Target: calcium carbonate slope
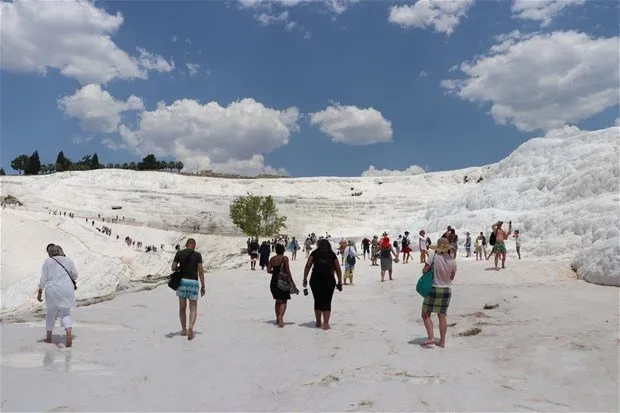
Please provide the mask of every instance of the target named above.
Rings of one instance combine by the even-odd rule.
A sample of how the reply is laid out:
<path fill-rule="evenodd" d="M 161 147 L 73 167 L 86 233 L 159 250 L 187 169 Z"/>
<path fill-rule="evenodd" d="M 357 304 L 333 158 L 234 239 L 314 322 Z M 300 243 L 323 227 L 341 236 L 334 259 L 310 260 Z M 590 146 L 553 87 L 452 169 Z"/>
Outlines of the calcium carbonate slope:
<path fill-rule="evenodd" d="M 462 244 L 466 231 L 490 233 L 490 224 L 497 220 L 512 221 L 522 232 L 523 254 L 527 257 L 555 257 L 571 263 L 580 278 L 599 284 L 620 286 L 619 141 L 618 127 L 561 138 L 538 138 L 528 141 L 499 163 L 487 166 L 409 176 L 344 178 L 324 177 L 263 180 L 207 178 L 159 172 L 140 172 L 117 170 L 60 173 L 46 176 L 24 177 L 1 177 L 2 195 L 15 195 L 25 206 L 2 212 L 2 314 L 31 309 L 37 305 L 32 295 L 47 242 L 63 242 L 78 261 L 87 281 L 77 293 L 84 298 L 113 294 L 126 286 L 129 280 L 140 280 L 150 273 L 165 274 L 171 258 L 171 253 L 150 255 L 122 249 L 95 231 L 82 219 L 71 220 L 50 216 L 49 210 L 73 211 L 80 216 L 126 217 L 123 225 L 113 225 L 117 231 L 156 245 L 166 243 L 169 249 L 186 234 L 198 232 L 217 236 L 203 236 L 202 243 L 208 245 L 213 267 L 239 265 L 237 260 L 229 260 L 244 244 L 227 216 L 233 198 L 250 193 L 275 196 L 280 212 L 288 216 L 286 233 L 302 237 L 310 232 L 360 238 L 388 231 L 392 236 L 409 229 L 415 235 L 420 228 L 426 229 L 434 240 L 450 225 L 456 228 Z M 32 259 L 32 248 L 42 253 Z"/>

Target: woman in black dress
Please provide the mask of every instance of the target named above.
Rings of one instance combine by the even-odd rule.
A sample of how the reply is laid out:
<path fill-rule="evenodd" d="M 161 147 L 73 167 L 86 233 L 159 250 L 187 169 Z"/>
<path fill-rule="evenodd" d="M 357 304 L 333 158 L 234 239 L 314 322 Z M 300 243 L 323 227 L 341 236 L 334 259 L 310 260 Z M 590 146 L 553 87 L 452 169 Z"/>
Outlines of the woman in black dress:
<path fill-rule="evenodd" d="M 310 285 L 314 299 L 314 306 L 316 321 L 316 327 L 326 330 L 330 329 L 329 323 L 331 311 L 331 303 L 335 287 L 342 292 L 342 273 L 339 261 L 328 240 L 324 239 L 318 241 L 317 245 L 317 249 L 312 252 L 305 266 L 304 273 L 303 286 L 306 287 L 308 283 L 307 279 L 312 267 L 312 272 L 310 281 Z M 337 275 L 338 283 L 335 282 L 334 273 Z"/>
<path fill-rule="evenodd" d="M 284 266 L 284 270 L 292 277 L 290 270 L 288 257 L 284 256 L 285 248 L 282 244 L 277 244 L 275 248 L 276 255 L 270 259 L 267 268 L 268 273 L 272 274 L 270 285 L 270 289 L 275 302 L 276 323 L 279 328 L 284 327 L 283 317 L 287 307 L 287 301 L 291 299 L 290 292 L 279 289 L 277 285 L 281 267 Z"/>

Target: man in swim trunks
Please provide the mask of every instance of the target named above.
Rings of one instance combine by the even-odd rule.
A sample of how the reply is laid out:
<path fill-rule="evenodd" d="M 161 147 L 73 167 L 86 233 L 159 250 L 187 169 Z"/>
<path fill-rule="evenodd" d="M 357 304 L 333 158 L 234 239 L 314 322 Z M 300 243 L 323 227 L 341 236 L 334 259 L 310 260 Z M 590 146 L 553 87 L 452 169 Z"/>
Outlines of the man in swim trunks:
<path fill-rule="evenodd" d="M 495 233 L 495 244 L 492 249 L 491 253 L 487 259 L 490 258 L 490 255 L 495 255 L 495 269 L 499 271 L 498 265 L 498 261 L 500 254 L 502 258 L 502 269 L 505 269 L 506 253 L 505 240 L 511 235 L 512 231 L 512 224 L 510 220 L 509 225 L 509 230 L 507 233 L 502 229 L 503 221 L 498 221 L 496 224 L 492 225 L 493 232 Z"/>

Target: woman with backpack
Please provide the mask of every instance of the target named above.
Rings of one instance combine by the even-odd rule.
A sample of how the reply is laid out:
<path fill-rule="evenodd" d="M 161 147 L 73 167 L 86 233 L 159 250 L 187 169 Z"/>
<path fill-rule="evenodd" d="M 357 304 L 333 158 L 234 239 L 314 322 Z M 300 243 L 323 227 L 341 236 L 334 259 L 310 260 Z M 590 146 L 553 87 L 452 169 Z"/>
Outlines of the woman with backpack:
<path fill-rule="evenodd" d="M 39 302 L 43 301 L 42 294 L 45 289 L 46 315 L 46 343 L 52 343 L 52 333 L 57 317 L 61 317 L 61 326 L 65 328 L 66 336 L 65 343 L 66 347 L 72 347 L 72 324 L 70 314 L 70 309 L 76 306 L 75 289 L 77 288 L 75 284 L 78 274 L 74 264 L 72 260 L 66 257 L 61 247 L 53 244 L 49 244 L 46 249 L 49 258 L 44 261 L 37 298 Z"/>
<path fill-rule="evenodd" d="M 304 271 L 303 287 L 305 288 L 308 284 L 308 276 L 311 270 L 310 286 L 314 299 L 314 309 L 316 321 L 315 327 L 325 330 L 331 329 L 329 324 L 331 313 L 331 304 L 335 288 L 342 292 L 342 274 L 340 264 L 338 258 L 332 249 L 331 243 L 327 239 L 322 239 L 317 242 L 317 248 L 311 254 L 306 264 Z M 337 276 L 338 284 L 334 277 L 334 273 Z"/>
<path fill-rule="evenodd" d="M 353 285 L 353 275 L 355 267 L 357 256 L 357 252 L 355 244 L 352 240 L 348 240 L 348 247 L 344 250 L 345 262 L 344 285 L 347 285 L 347 280 L 349 280 L 351 285 Z"/>
<path fill-rule="evenodd" d="M 389 276 L 389 280 L 393 280 L 392 273 L 393 275 L 392 262 L 392 255 L 394 256 L 394 260 L 398 263 L 398 255 L 390 242 L 390 239 L 385 232 L 379 246 L 380 263 L 381 273 L 381 282 L 384 282 L 385 272 L 387 271 Z"/>

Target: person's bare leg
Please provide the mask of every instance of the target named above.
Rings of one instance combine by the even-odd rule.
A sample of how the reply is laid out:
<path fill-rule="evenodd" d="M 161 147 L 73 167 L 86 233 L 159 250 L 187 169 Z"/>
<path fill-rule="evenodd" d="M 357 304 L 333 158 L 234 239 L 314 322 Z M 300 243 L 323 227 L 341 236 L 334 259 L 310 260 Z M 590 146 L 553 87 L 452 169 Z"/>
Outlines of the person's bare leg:
<path fill-rule="evenodd" d="M 73 328 L 69 327 L 65 329 L 66 333 L 66 342 L 65 346 L 68 347 L 72 347 L 72 329 Z"/>
<path fill-rule="evenodd" d="M 520 248 L 521 247 L 517 247 L 516 250 L 518 257 L 518 259 L 521 259 Z"/>
<path fill-rule="evenodd" d="M 52 332 L 53 331 L 50 330 L 46 331 L 46 337 L 45 342 L 48 343 L 52 343 Z"/>
<path fill-rule="evenodd" d="M 315 327 L 320 328 L 321 328 L 322 324 L 322 311 L 318 310 L 315 310 L 315 318 L 316 320 Z"/>
<path fill-rule="evenodd" d="M 505 251 L 503 254 L 502 252 L 502 269 L 506 269 L 505 268 L 506 255 L 507 255 Z"/>
<path fill-rule="evenodd" d="M 381 282 L 384 282 L 385 271 L 383 270 L 381 270 Z"/>
<path fill-rule="evenodd" d="M 424 341 L 419 345 L 423 346 L 427 346 L 435 343 L 433 325 L 431 318 L 431 313 L 427 312 L 423 312 L 422 315 L 423 322 L 427 332 L 427 340 Z"/>
<path fill-rule="evenodd" d="M 275 309 L 276 321 L 276 325 L 278 324 L 280 311 L 280 305 L 281 305 L 279 301 L 277 299 L 275 302 Z"/>
<path fill-rule="evenodd" d="M 389 270 L 388 271 L 389 280 L 393 280 L 392 274 L 393 276 L 393 270 L 391 269 Z"/>
<path fill-rule="evenodd" d="M 447 319 L 446 314 L 440 314 L 442 313 L 438 314 L 439 320 L 440 337 L 440 341 L 436 344 L 440 347 L 444 348 L 445 346 L 447 330 Z"/>
<path fill-rule="evenodd" d="M 328 330 L 331 328 L 329 324 L 330 316 L 331 312 L 329 311 L 324 311 L 322 312 L 323 316 L 323 324 L 322 326 L 323 330 Z"/>
<path fill-rule="evenodd" d="M 187 330 L 186 326 L 187 320 L 187 315 L 186 311 L 187 305 L 187 300 L 182 298 L 179 298 L 179 315 L 182 329 L 181 332 L 181 336 L 186 336 L 187 334 Z"/>
<path fill-rule="evenodd" d="M 189 323 L 190 323 L 188 331 L 188 339 L 191 340 L 194 338 L 194 330 L 193 332 L 194 327 L 197 317 L 197 300 L 189 300 L 190 314 L 189 319 L 190 319 Z"/>
<path fill-rule="evenodd" d="M 280 311 L 278 317 L 278 323 L 277 323 L 279 328 L 283 328 L 284 326 L 284 322 L 283 320 L 284 314 L 286 310 L 287 305 L 286 301 L 284 301 L 280 303 L 279 309 Z"/>

